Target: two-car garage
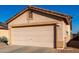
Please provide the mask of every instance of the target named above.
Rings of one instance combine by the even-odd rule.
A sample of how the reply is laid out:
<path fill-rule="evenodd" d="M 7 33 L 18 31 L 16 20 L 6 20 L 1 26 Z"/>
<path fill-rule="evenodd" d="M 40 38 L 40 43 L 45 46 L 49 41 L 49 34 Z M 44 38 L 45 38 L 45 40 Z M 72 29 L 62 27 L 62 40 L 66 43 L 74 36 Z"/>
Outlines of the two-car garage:
<path fill-rule="evenodd" d="M 6 22 L 7 25 L 8 23 L 8 28 L 10 33 L 9 37 L 10 35 L 10 45 L 17 45 L 30 46 L 45 47 L 58 48 L 62 48 L 66 47 L 66 41 L 71 39 L 67 37 L 70 37 L 70 26 L 71 28 L 70 23 L 70 21 L 71 17 L 67 15 L 60 13 L 50 11 L 35 7 L 29 6 L 29 7 L 20 12 L 21 13 L 15 14 L 17 15 L 11 18 L 11 19 Z"/>
<path fill-rule="evenodd" d="M 55 40 L 54 32 L 55 34 L 54 29 L 54 25 L 43 25 L 39 26 L 19 26 L 11 28 L 10 32 L 11 30 L 11 44 L 14 45 L 20 45 L 29 46 L 33 46 L 46 47 L 50 47 L 54 48 L 55 47 L 55 43 L 54 38 Z"/>

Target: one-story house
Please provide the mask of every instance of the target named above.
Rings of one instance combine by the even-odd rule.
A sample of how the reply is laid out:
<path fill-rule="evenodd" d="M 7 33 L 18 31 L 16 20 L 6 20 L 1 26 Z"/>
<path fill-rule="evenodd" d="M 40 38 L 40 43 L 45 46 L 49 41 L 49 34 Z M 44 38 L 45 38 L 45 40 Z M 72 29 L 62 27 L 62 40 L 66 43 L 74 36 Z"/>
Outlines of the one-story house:
<path fill-rule="evenodd" d="M 72 25 L 71 24 L 71 19 L 72 17 L 68 15 L 61 13 L 53 11 L 51 11 L 44 9 L 33 6 L 27 6 L 29 7 L 25 9 L 21 11 L 21 12 L 17 14 L 13 17 L 9 19 L 6 23 L 7 25 L 8 23 L 8 28 L 10 39 L 9 37 L 10 41 L 9 39 L 10 43 L 10 45 L 17 45 L 32 46 L 44 47 L 55 48 L 65 48 L 67 44 L 68 41 L 70 40 L 71 36 Z"/>

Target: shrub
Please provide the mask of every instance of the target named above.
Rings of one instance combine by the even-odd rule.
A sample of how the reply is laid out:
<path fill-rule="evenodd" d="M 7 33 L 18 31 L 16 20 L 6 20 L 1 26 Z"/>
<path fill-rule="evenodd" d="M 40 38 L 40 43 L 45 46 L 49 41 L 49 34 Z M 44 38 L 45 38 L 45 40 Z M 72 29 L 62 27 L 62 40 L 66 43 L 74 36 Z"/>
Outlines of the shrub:
<path fill-rule="evenodd" d="M 1 40 L 2 40 L 0 36 L 0 42 L 1 44 Z"/>
<path fill-rule="evenodd" d="M 1 38 L 1 42 L 2 42 L 8 45 L 8 42 L 7 37 L 3 36 Z"/>

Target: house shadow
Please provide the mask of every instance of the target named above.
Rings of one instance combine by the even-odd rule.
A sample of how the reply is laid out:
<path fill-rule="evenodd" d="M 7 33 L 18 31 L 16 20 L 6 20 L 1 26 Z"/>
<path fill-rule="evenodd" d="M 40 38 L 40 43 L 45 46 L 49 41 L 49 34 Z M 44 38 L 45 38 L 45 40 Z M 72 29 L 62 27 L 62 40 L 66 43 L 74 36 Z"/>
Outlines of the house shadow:
<path fill-rule="evenodd" d="M 79 48 L 79 36 L 77 36 L 73 38 L 67 43 L 67 47 Z"/>

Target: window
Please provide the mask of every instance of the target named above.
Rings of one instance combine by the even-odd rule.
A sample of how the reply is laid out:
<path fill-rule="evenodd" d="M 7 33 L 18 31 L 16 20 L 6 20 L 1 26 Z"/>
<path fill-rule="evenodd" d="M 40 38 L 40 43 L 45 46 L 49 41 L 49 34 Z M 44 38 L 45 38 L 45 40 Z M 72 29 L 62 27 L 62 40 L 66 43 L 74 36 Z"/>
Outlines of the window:
<path fill-rule="evenodd" d="M 29 19 L 32 19 L 33 17 L 32 11 L 29 11 Z"/>

